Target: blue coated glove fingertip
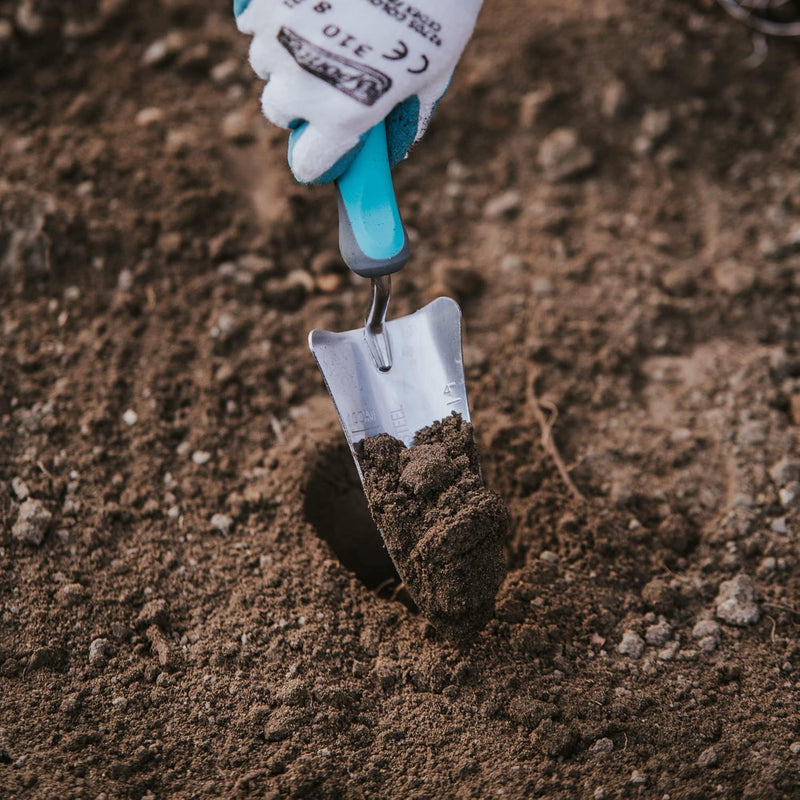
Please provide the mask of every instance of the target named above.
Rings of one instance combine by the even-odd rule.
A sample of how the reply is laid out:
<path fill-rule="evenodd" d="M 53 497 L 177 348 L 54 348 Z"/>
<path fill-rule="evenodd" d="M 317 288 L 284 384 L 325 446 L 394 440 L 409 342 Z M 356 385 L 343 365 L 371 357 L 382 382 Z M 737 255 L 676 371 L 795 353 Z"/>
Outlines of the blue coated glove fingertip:
<path fill-rule="evenodd" d="M 419 99 L 415 94 L 398 105 L 389 113 L 386 119 L 387 141 L 390 166 L 393 168 L 405 158 L 417 136 L 419 123 L 420 103 Z"/>

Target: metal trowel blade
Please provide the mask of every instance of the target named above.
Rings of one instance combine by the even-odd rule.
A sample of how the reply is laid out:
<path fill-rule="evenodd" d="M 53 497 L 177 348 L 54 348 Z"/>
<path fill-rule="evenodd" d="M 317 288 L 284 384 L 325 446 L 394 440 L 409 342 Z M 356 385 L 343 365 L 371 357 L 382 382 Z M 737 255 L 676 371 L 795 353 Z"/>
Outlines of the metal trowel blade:
<path fill-rule="evenodd" d="M 468 422 L 469 414 L 463 364 L 461 333 L 461 310 L 453 299 L 441 297 L 412 314 L 389 321 L 384 327 L 391 351 L 391 368 L 381 372 L 369 347 L 365 328 L 338 333 L 314 329 L 309 336 L 309 346 L 320 368 L 337 410 L 345 435 L 352 451 L 359 441 L 386 432 L 411 447 L 416 432 L 457 412 Z"/>

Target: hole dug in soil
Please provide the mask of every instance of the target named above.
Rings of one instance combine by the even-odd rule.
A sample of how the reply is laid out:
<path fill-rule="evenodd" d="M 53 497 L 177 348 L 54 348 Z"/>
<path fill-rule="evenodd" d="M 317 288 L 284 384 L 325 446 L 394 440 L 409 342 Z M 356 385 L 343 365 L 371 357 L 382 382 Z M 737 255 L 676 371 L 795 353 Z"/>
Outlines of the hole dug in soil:
<path fill-rule="evenodd" d="M 322 444 L 312 465 L 304 491 L 303 513 L 320 537 L 329 544 L 342 564 L 357 576 L 366 587 L 375 591 L 382 597 L 391 597 L 400 579 L 379 532 L 371 516 L 351 454 L 343 442 Z"/>

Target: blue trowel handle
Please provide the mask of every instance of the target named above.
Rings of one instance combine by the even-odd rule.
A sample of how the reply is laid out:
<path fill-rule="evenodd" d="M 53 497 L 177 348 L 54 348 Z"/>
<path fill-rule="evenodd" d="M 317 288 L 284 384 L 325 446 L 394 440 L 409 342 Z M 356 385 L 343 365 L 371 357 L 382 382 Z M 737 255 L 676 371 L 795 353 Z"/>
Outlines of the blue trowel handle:
<path fill-rule="evenodd" d="M 339 241 L 342 257 L 349 268 L 361 277 L 372 278 L 389 275 L 402 269 L 409 257 L 408 238 L 399 214 L 393 187 L 388 156 L 385 123 L 381 122 L 369 132 L 361 150 L 350 167 L 337 181 L 339 216 Z"/>

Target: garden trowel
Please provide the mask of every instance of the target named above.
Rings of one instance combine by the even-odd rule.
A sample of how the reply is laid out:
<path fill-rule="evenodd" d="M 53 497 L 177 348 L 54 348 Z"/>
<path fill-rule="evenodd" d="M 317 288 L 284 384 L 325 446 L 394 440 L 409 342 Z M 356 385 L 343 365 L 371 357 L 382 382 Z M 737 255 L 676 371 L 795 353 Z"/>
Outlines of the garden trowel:
<path fill-rule="evenodd" d="M 372 128 L 359 154 L 337 183 L 339 210 L 340 249 L 346 265 L 355 273 L 371 280 L 372 296 L 364 327 L 342 333 L 314 329 L 309 336 L 309 346 L 321 370 L 352 452 L 359 441 L 386 432 L 410 447 L 417 431 L 456 412 L 469 422 L 469 415 L 462 356 L 460 308 L 453 299 L 440 297 L 413 314 L 386 321 L 391 291 L 391 275 L 404 267 L 409 255 L 408 238 L 397 208 L 391 177 L 384 123 Z"/>

